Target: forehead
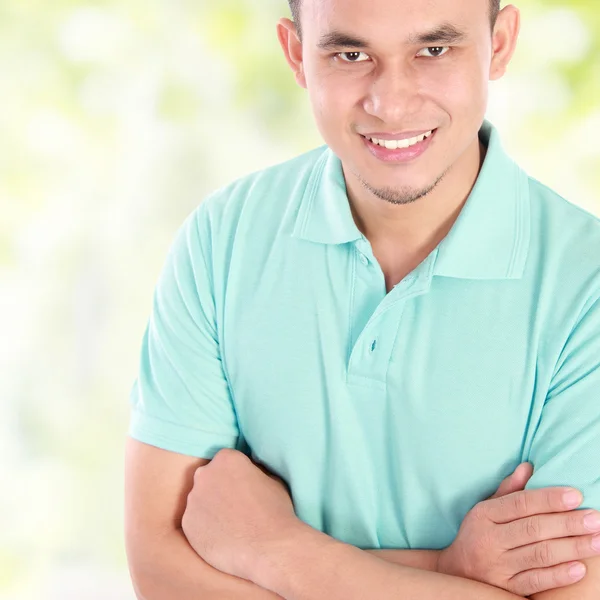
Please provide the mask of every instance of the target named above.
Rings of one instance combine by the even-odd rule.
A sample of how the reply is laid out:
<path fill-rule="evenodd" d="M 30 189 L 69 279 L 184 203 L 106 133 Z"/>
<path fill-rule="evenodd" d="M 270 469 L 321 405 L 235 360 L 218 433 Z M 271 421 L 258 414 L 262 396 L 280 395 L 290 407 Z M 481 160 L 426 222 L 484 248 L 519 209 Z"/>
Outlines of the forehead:
<path fill-rule="evenodd" d="M 485 26 L 489 27 L 489 0 L 302 0 L 302 26 L 308 37 L 318 37 L 333 30 L 342 31 L 346 33 L 363 33 L 362 37 L 368 37 L 370 32 L 378 36 L 388 36 L 393 40 L 416 33 L 433 29 L 442 22 L 450 23 L 463 31 L 468 32 Z"/>

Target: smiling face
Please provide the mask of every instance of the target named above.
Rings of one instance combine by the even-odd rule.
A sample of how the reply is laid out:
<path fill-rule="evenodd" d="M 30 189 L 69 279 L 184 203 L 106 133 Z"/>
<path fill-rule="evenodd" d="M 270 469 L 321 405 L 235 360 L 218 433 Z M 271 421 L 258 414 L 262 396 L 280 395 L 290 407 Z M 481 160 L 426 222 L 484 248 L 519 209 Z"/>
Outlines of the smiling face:
<path fill-rule="evenodd" d="M 299 84 L 307 88 L 318 128 L 326 143 L 342 161 L 345 171 L 378 197 L 394 203 L 410 203 L 432 189 L 450 173 L 456 180 L 462 169 L 468 171 L 478 151 L 478 133 L 485 115 L 488 96 L 488 81 L 502 76 L 512 54 L 518 31 L 518 11 L 510 6 L 500 12 L 493 37 L 490 28 L 489 1 L 482 0 L 302 0 L 302 42 L 295 36 L 292 21 L 280 20 L 279 37 Z"/>

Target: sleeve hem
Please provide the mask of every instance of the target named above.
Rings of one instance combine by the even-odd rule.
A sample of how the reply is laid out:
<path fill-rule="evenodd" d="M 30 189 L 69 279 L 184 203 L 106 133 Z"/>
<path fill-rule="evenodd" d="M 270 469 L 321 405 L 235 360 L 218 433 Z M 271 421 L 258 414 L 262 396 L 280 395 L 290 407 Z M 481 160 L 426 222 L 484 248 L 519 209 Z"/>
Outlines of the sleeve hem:
<path fill-rule="evenodd" d="M 133 439 L 166 450 L 193 457 L 211 459 L 221 448 L 236 448 L 239 436 L 193 429 L 154 418 L 134 409 L 131 413 L 128 433 Z"/>

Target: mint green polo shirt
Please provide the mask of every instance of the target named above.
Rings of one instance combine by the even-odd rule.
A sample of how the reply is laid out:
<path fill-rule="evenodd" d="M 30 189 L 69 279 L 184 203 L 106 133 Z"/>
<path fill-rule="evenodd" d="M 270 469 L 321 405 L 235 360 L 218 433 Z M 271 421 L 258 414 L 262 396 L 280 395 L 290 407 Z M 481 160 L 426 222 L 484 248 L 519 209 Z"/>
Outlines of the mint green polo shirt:
<path fill-rule="evenodd" d="M 139 371 L 131 392 L 131 437 L 173 452 L 210 459 L 222 447 L 238 448 L 284 479 L 289 485 L 298 517 L 318 530 L 361 548 L 444 548 L 452 542 L 466 513 L 478 502 L 488 498 L 521 461 L 532 461 L 535 471 L 528 488 L 571 485 L 584 492 L 584 507 L 600 508 L 600 221 L 528 176 L 504 153 L 496 130 L 486 120 L 479 134 L 488 151 L 478 180 L 449 234 L 417 268 L 386 294 L 384 276 L 367 239 L 358 230 L 351 215 L 340 161 L 327 146 L 238 180 L 206 198 L 181 226 L 171 247 L 155 291 L 153 307 L 143 339 Z"/>

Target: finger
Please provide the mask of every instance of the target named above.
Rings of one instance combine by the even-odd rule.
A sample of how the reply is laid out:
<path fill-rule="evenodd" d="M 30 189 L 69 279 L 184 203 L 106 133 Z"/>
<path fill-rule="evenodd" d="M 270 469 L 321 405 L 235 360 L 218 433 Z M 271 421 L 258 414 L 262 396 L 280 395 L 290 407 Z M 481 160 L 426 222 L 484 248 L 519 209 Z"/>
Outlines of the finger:
<path fill-rule="evenodd" d="M 502 481 L 495 494 L 490 497 L 490 499 L 500 497 L 523 489 L 533 472 L 533 466 L 527 462 L 519 465 L 512 474 L 507 477 Z"/>
<path fill-rule="evenodd" d="M 540 541 L 573 536 L 579 536 L 600 532 L 600 512 L 593 510 L 576 510 L 565 513 L 557 513 L 549 515 L 536 515 L 513 521 L 499 526 L 498 533 L 500 543 L 506 548 L 512 549 Z"/>
<path fill-rule="evenodd" d="M 498 498 L 489 499 L 480 503 L 477 509 L 495 523 L 507 523 L 514 520 L 538 514 L 561 512 L 574 509 L 581 504 L 583 498 L 580 492 L 567 487 L 551 487 L 542 489 L 518 491 Z M 575 492 L 576 502 L 569 504 L 567 500 L 572 492 Z"/>
<path fill-rule="evenodd" d="M 512 572 L 555 566 L 564 563 L 600 555 L 600 535 L 597 541 L 597 550 L 592 543 L 593 535 L 575 537 L 544 541 L 517 548 L 504 553 L 503 558 Z"/>
<path fill-rule="evenodd" d="M 532 463 L 526 462 L 520 464 L 513 475 L 513 483 L 521 488 L 524 487 L 527 482 L 533 474 L 534 469 Z"/>
<path fill-rule="evenodd" d="M 586 568 L 584 563 L 573 563 L 563 564 L 549 568 L 524 571 L 519 573 L 509 580 L 508 585 L 508 591 L 519 596 L 528 597 L 531 595 L 552 589 L 569 586 L 583 578 L 586 572 Z M 579 568 L 579 575 L 572 576 L 570 570 L 574 568 Z"/>

